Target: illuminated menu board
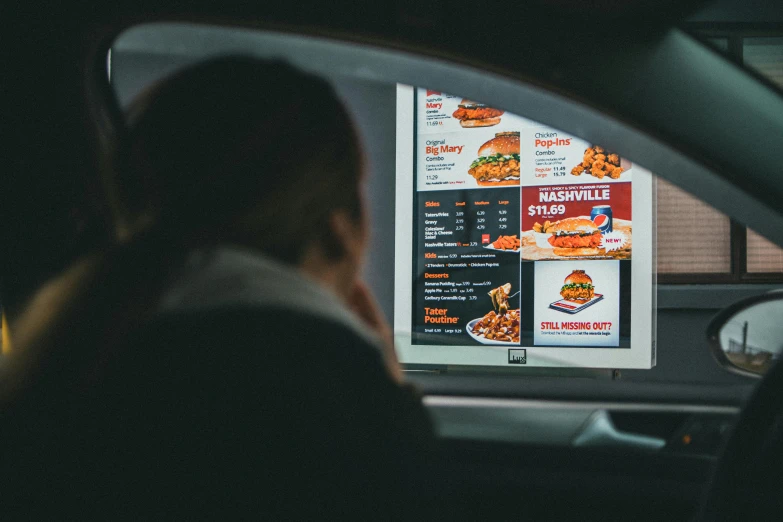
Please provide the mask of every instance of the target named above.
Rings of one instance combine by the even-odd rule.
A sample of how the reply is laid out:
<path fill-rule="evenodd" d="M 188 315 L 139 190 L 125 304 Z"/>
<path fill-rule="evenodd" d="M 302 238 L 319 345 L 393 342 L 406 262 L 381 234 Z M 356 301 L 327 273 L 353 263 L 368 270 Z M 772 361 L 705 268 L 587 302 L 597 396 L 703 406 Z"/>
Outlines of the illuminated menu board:
<path fill-rule="evenodd" d="M 593 144 L 486 104 L 427 89 L 398 86 L 397 159 L 397 216 L 395 274 L 395 333 L 401 362 L 452 365 L 572 366 L 602 368 L 651 368 L 655 363 L 654 336 L 654 219 L 653 180 L 651 174 L 602 144 Z"/>

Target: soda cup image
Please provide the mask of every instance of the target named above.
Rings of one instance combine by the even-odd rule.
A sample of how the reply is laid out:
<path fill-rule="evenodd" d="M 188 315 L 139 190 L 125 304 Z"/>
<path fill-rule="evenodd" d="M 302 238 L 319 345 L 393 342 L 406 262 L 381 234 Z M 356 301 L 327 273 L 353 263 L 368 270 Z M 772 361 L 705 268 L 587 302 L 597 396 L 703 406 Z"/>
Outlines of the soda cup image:
<path fill-rule="evenodd" d="M 612 232 L 613 228 L 612 226 L 613 222 L 611 205 L 600 205 L 598 206 L 594 206 L 591 211 L 590 217 L 602 234 L 606 234 L 608 232 Z"/>

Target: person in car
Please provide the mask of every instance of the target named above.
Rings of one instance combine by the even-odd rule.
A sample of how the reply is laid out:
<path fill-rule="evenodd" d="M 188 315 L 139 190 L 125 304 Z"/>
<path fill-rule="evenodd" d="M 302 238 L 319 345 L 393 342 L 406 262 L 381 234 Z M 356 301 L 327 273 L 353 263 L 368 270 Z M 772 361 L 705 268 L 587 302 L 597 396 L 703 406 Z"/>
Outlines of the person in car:
<path fill-rule="evenodd" d="M 432 442 L 431 425 L 418 395 L 402 382 L 391 331 L 360 274 L 369 231 L 363 193 L 365 164 L 356 129 L 330 84 L 285 64 L 244 58 L 222 58 L 185 69 L 142 94 L 128 111 L 128 129 L 116 156 L 116 201 L 123 243 L 76 278 L 84 289 L 75 301 L 38 306 L 65 310 L 57 331 L 71 333 L 47 340 L 53 352 L 66 355 L 41 357 L 49 371 L 37 373 L 35 391 L 16 391 L 17 404 L 5 410 L 5 418 L 49 427 L 44 444 L 30 445 L 29 458 L 63 461 L 46 472 L 71 495 L 102 514 L 121 508 L 125 514 L 258 514 L 263 518 L 327 515 L 393 517 L 428 504 L 419 469 L 426 469 Z M 43 401 L 55 413 L 30 422 L 30 412 L 52 388 L 60 395 Z"/>

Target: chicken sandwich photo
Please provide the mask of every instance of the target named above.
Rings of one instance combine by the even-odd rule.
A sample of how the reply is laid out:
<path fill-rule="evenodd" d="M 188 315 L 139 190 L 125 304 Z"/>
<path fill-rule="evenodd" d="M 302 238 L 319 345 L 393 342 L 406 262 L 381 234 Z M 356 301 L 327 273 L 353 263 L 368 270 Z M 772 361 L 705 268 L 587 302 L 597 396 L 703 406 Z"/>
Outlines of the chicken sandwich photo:
<path fill-rule="evenodd" d="M 560 294 L 565 300 L 584 303 L 594 298 L 594 287 L 591 277 L 586 274 L 584 270 L 573 270 L 571 274 L 565 278 L 564 284 L 561 289 Z"/>
<path fill-rule="evenodd" d="M 456 119 L 460 121 L 460 125 L 464 128 L 487 127 L 499 124 L 504 111 L 489 107 L 483 104 L 464 99 L 463 98 L 456 111 L 451 115 Z"/>
<path fill-rule="evenodd" d="M 601 232 L 592 220 L 585 218 L 565 218 L 551 225 L 546 231 L 554 234 L 547 239 L 553 248 L 554 254 L 560 256 L 591 256 L 603 253 L 601 248 L 602 236 Z"/>
<path fill-rule="evenodd" d="M 470 166 L 468 173 L 475 178 L 478 185 L 490 187 L 520 184 L 520 132 L 498 132 L 495 137 L 482 145 L 477 152 L 479 156 Z"/>

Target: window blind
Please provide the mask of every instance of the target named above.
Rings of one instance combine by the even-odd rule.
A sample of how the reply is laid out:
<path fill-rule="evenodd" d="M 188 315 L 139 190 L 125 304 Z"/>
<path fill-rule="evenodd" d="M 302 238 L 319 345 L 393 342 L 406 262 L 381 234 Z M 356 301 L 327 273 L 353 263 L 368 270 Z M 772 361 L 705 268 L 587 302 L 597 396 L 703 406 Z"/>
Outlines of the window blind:
<path fill-rule="evenodd" d="M 783 272 L 783 249 L 763 237 L 750 229 L 747 229 L 747 273 L 778 273 Z"/>
<path fill-rule="evenodd" d="M 783 37 L 767 37 L 765 38 L 745 38 L 743 41 L 743 58 L 745 65 L 755 70 L 783 89 Z"/>
<path fill-rule="evenodd" d="M 743 43 L 743 57 L 745 64 L 768 78 L 783 89 L 783 37 L 768 37 L 766 38 L 744 38 Z M 748 228 L 747 233 L 747 272 L 752 273 L 778 273 L 783 272 L 783 249 Z"/>
<path fill-rule="evenodd" d="M 657 195 L 658 273 L 729 273 L 731 269 L 730 221 L 727 216 L 673 185 L 659 178 L 657 182 Z"/>

